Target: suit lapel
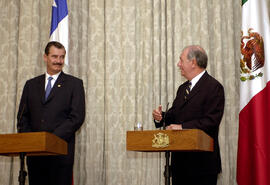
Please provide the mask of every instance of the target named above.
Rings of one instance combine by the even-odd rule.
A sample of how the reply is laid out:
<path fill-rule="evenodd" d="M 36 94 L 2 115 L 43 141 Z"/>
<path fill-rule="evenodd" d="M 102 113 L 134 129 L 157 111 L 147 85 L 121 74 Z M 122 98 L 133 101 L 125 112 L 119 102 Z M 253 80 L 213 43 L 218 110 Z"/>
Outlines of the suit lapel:
<path fill-rule="evenodd" d="M 62 72 L 61 72 L 53 86 L 53 87 L 48 97 L 46 102 L 52 101 L 51 100 L 60 89 L 62 87 L 65 80 L 65 74 Z"/>
<path fill-rule="evenodd" d="M 185 96 L 185 90 L 187 89 L 188 85 L 188 81 L 186 81 L 183 85 L 183 87 L 181 91 L 179 93 L 180 98 L 179 101 L 179 106 L 181 107 L 186 104 L 186 103 L 188 99 L 189 97 L 189 95 L 185 101 L 184 94 Z"/>
<path fill-rule="evenodd" d="M 38 86 L 37 90 L 38 90 L 37 94 L 38 93 L 40 97 L 40 101 L 41 101 L 43 105 L 45 102 L 45 75 L 46 74 L 42 75 L 37 79 L 36 84 L 37 82 L 37 88 Z"/>
<path fill-rule="evenodd" d="M 204 86 L 205 81 L 208 77 L 209 76 L 207 72 L 206 71 L 203 75 L 195 85 L 190 92 L 190 94 L 188 95 L 186 100 L 184 100 L 184 93 L 183 94 L 183 98 L 180 99 L 183 99 L 183 100 L 180 106 L 182 107 L 184 105 L 189 101 L 200 92 L 200 91 Z M 187 83 L 184 88 L 186 89 L 188 84 L 189 83 L 185 82 Z"/>
<path fill-rule="evenodd" d="M 190 94 L 187 99 L 188 100 L 192 99 L 204 86 L 205 81 L 208 76 L 208 74 L 206 71 L 203 75 L 195 85 L 191 91 Z"/>

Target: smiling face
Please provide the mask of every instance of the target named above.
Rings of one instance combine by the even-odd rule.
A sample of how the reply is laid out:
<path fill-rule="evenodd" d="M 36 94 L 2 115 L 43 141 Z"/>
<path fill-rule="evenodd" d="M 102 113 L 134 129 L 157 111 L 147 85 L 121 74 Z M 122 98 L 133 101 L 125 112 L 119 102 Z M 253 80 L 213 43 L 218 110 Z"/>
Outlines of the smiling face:
<path fill-rule="evenodd" d="M 65 49 L 63 48 L 60 49 L 54 46 L 52 46 L 49 48 L 49 52 L 48 54 L 44 54 L 44 60 L 47 66 L 47 72 L 49 75 L 53 75 L 58 73 L 63 70 L 64 65 L 65 53 Z"/>
<path fill-rule="evenodd" d="M 194 59 L 190 60 L 189 61 L 187 57 L 188 53 L 188 48 L 186 48 L 181 54 L 180 59 L 177 65 L 179 68 L 181 72 L 181 75 L 187 79 L 187 80 L 191 80 L 193 76 L 192 72 L 194 67 L 195 62 Z"/>

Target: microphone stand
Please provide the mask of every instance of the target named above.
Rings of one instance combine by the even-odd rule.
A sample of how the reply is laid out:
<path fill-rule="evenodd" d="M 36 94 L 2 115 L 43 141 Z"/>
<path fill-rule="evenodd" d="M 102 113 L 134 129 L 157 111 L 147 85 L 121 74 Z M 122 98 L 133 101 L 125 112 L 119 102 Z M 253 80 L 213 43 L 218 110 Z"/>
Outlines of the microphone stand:
<path fill-rule="evenodd" d="M 21 152 L 19 158 L 20 156 L 20 168 L 18 180 L 19 181 L 19 185 L 25 185 L 25 181 L 27 174 L 27 172 L 25 170 L 25 158 L 26 154 L 25 152 Z M 18 121 L 19 122 L 18 129 L 18 133 L 22 133 L 23 131 L 23 125 L 20 124 L 22 124 L 21 122 L 22 116 L 24 112 L 25 108 L 25 104 L 24 104 Z"/>
<path fill-rule="evenodd" d="M 170 170 L 169 163 L 170 157 L 170 153 L 171 152 L 167 151 L 165 153 L 166 162 L 164 174 L 165 178 L 165 185 L 170 185 Z"/>
<path fill-rule="evenodd" d="M 24 163 L 25 159 L 24 161 L 26 154 L 23 152 L 21 152 L 20 155 L 20 168 L 18 180 L 19 180 L 19 185 L 25 185 L 25 179 L 27 175 L 27 172 L 25 170 L 25 165 Z"/>
<path fill-rule="evenodd" d="M 170 185 L 170 164 L 169 166 L 170 160 L 170 153 L 171 152 L 167 151 L 165 153 L 166 162 L 164 174 L 165 180 L 165 185 Z M 165 120 L 168 109 L 169 102 L 168 104 L 167 102 L 166 111 L 164 114 L 163 130 L 166 130 Z"/>

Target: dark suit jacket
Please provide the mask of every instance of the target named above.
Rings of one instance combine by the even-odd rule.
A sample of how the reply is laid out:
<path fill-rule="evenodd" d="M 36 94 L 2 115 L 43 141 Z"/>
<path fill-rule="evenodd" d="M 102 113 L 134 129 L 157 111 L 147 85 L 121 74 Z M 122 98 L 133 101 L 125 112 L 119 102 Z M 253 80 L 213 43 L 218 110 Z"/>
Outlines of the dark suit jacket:
<path fill-rule="evenodd" d="M 46 102 L 45 99 L 45 74 L 34 78 L 27 81 L 24 87 L 17 118 L 18 120 L 18 129 L 23 132 L 31 132 L 46 131 L 54 134 L 68 142 L 68 155 L 62 157 L 63 163 L 73 164 L 74 158 L 75 132 L 79 129 L 83 122 L 85 117 L 85 94 L 82 80 L 79 79 L 61 72 L 54 85 Z"/>
<path fill-rule="evenodd" d="M 176 152 L 172 153 L 172 169 L 177 169 L 178 173 L 183 173 L 189 175 L 196 174 L 215 173 L 219 173 L 221 170 L 221 163 L 218 139 L 219 127 L 223 114 L 225 98 L 224 97 L 224 91 L 223 86 L 206 72 L 204 74 L 196 84 L 191 91 L 186 101 L 184 98 L 184 92 L 187 87 L 188 83 L 187 81 L 179 87 L 176 97 L 171 108 L 170 108 L 165 116 L 166 125 L 173 124 L 182 124 L 183 129 L 200 129 L 202 130 L 214 139 L 214 152 Z M 162 126 L 164 119 L 160 123 L 156 123 L 157 128 L 158 127 Z"/>

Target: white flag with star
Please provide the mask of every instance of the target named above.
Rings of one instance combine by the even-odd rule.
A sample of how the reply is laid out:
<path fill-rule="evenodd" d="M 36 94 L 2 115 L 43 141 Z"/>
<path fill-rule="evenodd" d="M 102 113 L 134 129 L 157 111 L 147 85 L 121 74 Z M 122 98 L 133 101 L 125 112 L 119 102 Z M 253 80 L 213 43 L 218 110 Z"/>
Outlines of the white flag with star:
<path fill-rule="evenodd" d="M 66 50 L 65 64 L 69 65 L 68 64 L 68 9 L 66 0 L 55 0 L 53 1 L 52 10 L 51 29 L 50 34 L 50 41 L 57 41 L 64 45 L 64 46 Z"/>

